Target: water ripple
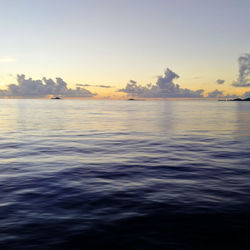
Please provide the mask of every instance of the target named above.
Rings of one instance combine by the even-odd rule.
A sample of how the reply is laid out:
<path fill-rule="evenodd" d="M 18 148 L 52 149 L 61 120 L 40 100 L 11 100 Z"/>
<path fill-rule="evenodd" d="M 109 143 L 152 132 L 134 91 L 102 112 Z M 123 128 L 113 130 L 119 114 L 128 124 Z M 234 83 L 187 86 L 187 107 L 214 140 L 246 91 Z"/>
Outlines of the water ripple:
<path fill-rule="evenodd" d="M 156 101 L 137 103 L 117 101 L 115 106 L 112 102 L 66 101 L 55 107 L 49 100 L 8 100 L 8 106 L 3 99 L 0 104 L 5 108 L 0 114 L 2 125 L 0 125 L 0 236 L 0 249 L 167 249 L 219 249 L 244 249 L 243 244 L 249 245 L 250 225 L 249 209 L 250 205 L 250 153 L 250 128 L 245 126 L 250 122 L 250 107 L 236 106 L 236 103 L 229 103 L 227 107 L 215 102 L 203 102 L 199 105 L 195 102 L 162 102 Z M 22 105 L 31 107 L 29 112 L 24 112 Z M 31 115 L 40 111 L 39 117 Z M 206 113 L 202 119 L 197 115 Z M 222 116 L 224 125 L 219 121 Z"/>

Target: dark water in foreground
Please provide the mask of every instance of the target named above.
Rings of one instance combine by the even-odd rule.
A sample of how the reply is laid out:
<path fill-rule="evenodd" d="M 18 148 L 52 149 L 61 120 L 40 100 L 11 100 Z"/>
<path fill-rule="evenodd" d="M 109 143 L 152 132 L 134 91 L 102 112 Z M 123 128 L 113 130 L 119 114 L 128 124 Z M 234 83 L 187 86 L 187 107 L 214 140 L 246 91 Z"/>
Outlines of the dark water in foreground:
<path fill-rule="evenodd" d="M 250 103 L 191 101 L 143 101 L 139 102 L 117 101 L 24 100 L 0 100 L 0 249 L 166 249 L 250 249 Z"/>

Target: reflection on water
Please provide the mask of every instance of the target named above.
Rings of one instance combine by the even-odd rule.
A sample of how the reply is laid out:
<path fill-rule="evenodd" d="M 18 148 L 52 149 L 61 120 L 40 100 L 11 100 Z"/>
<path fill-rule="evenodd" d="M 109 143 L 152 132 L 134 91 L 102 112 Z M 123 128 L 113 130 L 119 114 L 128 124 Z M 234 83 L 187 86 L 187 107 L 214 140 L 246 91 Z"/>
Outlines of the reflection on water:
<path fill-rule="evenodd" d="M 130 102 L 125 101 L 29 100 L 0 100 L 0 236 L 0 249 L 184 249 L 248 249 L 250 245 L 250 217 L 248 212 L 250 207 L 250 173 L 249 169 L 250 157 L 250 103 L 199 101 L 152 101 Z"/>
<path fill-rule="evenodd" d="M 65 100 L 58 102 L 54 102 L 50 100 L 2 100 L 0 113 L 2 120 L 1 129 L 10 129 L 16 132 L 17 129 L 24 130 L 28 130 L 37 128 L 45 131 L 54 130 L 94 130 L 102 132 L 113 131 L 137 131 L 171 133 L 175 131 L 179 132 L 204 131 L 216 132 L 220 131 L 225 133 L 238 131 L 238 126 L 246 126 L 249 119 L 249 107 L 248 103 L 226 102 L 221 103 L 204 101 L 151 101 L 137 102 L 115 101 L 79 101 Z"/>

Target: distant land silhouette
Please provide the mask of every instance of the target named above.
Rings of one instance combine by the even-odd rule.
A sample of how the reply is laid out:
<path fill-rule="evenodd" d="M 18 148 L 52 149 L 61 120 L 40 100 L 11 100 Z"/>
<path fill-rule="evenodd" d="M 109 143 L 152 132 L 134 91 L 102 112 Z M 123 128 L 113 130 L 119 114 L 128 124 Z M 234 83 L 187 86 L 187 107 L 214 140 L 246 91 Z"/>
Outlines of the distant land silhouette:
<path fill-rule="evenodd" d="M 55 100 L 62 99 L 61 97 L 60 97 L 53 97 L 50 99 L 57 99 Z"/>
<path fill-rule="evenodd" d="M 250 101 L 250 98 L 243 99 L 239 98 L 235 98 L 237 99 L 223 100 L 218 100 L 221 101 Z"/>

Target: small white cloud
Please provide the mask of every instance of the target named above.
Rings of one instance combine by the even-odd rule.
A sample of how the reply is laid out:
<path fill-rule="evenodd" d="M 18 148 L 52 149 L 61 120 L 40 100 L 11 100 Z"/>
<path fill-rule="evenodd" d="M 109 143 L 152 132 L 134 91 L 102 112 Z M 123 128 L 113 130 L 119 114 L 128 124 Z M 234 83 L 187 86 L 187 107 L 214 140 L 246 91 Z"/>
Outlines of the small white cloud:
<path fill-rule="evenodd" d="M 16 60 L 16 59 L 11 57 L 5 56 L 1 57 L 0 58 L 0 63 L 2 63 L 15 62 Z"/>

